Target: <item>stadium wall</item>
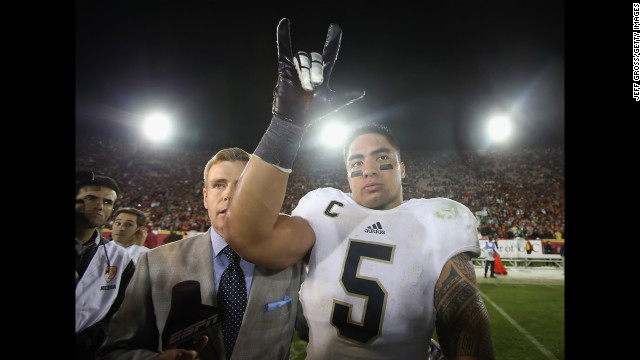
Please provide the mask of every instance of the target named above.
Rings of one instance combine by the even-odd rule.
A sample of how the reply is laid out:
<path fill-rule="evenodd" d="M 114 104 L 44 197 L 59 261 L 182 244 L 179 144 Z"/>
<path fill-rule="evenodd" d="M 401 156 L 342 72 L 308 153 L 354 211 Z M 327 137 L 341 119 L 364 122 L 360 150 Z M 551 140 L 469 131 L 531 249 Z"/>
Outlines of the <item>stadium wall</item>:
<path fill-rule="evenodd" d="M 498 239 L 498 252 L 501 257 L 520 257 L 527 254 L 525 248 L 526 240 L 522 239 L 514 239 L 504 240 Z M 564 244 L 564 240 L 560 241 L 556 239 L 543 239 L 541 240 L 529 240 L 533 248 L 532 254 L 544 254 L 544 248 L 543 244 L 548 241 L 551 242 L 553 249 L 553 254 L 560 254 L 560 247 Z M 484 248 L 486 243 L 488 240 L 483 239 L 479 240 L 482 254 L 481 257 L 485 257 L 485 252 Z"/>

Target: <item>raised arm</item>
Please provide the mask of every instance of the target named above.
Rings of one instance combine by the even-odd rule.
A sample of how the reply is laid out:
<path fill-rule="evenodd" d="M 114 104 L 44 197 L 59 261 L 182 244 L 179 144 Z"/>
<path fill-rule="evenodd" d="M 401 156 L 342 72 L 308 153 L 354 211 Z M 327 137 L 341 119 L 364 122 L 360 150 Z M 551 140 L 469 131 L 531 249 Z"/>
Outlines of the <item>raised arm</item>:
<path fill-rule="evenodd" d="M 278 80 L 275 88 L 272 112 L 273 116 L 270 124 L 238 182 L 228 210 L 224 230 L 225 241 L 245 259 L 254 263 L 273 268 L 285 268 L 302 258 L 315 242 L 315 235 L 306 220 L 279 213 L 283 202 L 289 175 L 302 138 L 308 126 L 318 120 L 363 97 L 364 90 L 338 95 L 327 86 L 336 60 L 341 40 L 341 29 L 335 24 L 330 25 L 322 54 L 299 52 L 294 57 L 291 45 L 289 19 L 281 19 L 277 28 L 278 62 Z"/>
<path fill-rule="evenodd" d="M 225 227 L 225 240 L 244 259 L 253 263 L 277 269 L 289 266 L 302 258 L 315 242 L 315 234 L 305 219 L 284 214 L 279 214 L 284 198 L 288 178 L 288 174 L 279 170 L 271 164 L 253 155 L 239 181 L 229 206 Z"/>
<path fill-rule="evenodd" d="M 436 329 L 442 350 L 448 360 L 477 359 L 495 359 L 494 355 L 489 316 L 477 286 L 475 272 L 469 255 L 463 253 L 455 256 L 446 263 L 436 286 L 434 302 L 437 312 Z"/>

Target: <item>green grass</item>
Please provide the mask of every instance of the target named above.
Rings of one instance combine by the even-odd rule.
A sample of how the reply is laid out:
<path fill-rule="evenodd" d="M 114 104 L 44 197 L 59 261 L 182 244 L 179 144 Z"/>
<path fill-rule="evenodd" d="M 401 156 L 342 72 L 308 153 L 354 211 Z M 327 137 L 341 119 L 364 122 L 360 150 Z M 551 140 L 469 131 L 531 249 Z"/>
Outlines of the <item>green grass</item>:
<path fill-rule="evenodd" d="M 503 284 L 494 284 L 480 283 L 479 287 L 482 293 L 491 321 L 493 339 L 496 359 L 546 360 L 555 358 L 561 360 L 565 358 L 564 353 L 564 285 L 524 285 L 515 283 Z M 538 343 L 539 347 L 503 315 L 491 302 L 495 304 Z M 546 355 L 544 348 L 552 355 Z"/>
<path fill-rule="evenodd" d="M 564 307 L 565 289 L 563 284 L 544 284 L 528 285 L 513 283 L 478 283 L 479 287 L 490 317 L 496 360 L 543 360 L 556 359 L 561 360 L 565 359 L 564 342 Z M 290 360 L 304 360 L 306 356 L 306 343 L 300 339 L 294 334 L 290 355 Z M 506 313 L 517 325 L 512 324 L 502 312 Z M 498 310 L 493 304 L 499 307 L 502 311 Z M 437 340 L 437 333 L 433 336 Z"/>
<path fill-rule="evenodd" d="M 299 339 L 294 331 L 293 339 L 291 344 L 289 360 L 304 360 L 306 357 L 306 344 L 308 344 L 304 341 Z"/>

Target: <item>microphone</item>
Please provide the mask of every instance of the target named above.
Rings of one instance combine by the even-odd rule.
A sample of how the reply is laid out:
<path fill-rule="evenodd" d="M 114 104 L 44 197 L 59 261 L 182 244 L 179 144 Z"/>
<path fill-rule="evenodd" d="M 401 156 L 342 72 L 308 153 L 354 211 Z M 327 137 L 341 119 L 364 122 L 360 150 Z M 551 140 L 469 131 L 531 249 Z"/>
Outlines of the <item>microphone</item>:
<path fill-rule="evenodd" d="M 203 304 L 201 304 L 201 300 L 200 282 L 193 280 L 188 280 L 177 283 L 172 290 L 171 308 L 162 334 L 162 345 L 163 351 L 175 348 L 193 350 L 197 340 L 215 326 L 220 326 L 217 307 Z M 209 335 L 209 343 L 213 340 Z"/>

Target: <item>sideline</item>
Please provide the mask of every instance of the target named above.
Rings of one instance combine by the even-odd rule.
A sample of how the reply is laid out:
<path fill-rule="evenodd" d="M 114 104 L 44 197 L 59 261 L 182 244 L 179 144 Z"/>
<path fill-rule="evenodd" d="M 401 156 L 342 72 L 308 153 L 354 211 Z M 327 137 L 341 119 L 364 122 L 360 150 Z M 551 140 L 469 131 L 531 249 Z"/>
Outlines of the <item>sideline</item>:
<path fill-rule="evenodd" d="M 554 360 L 558 360 L 554 355 L 533 337 L 527 330 L 522 327 L 514 320 L 501 308 L 487 296 L 483 292 L 478 289 L 482 297 L 486 300 L 499 312 L 519 331 L 526 337 L 549 359 Z"/>

